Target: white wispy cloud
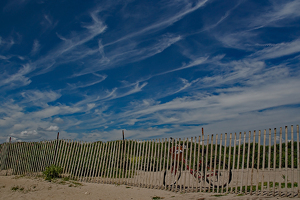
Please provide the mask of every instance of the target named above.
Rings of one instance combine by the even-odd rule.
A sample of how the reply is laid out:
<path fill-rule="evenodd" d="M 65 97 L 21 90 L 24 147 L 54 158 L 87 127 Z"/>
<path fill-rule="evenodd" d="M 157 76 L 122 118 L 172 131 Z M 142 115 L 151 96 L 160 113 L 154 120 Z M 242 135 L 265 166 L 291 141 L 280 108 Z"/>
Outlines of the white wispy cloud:
<path fill-rule="evenodd" d="M 293 54 L 299 53 L 300 51 L 300 39 L 295 40 L 290 42 L 285 42 L 277 44 L 273 44 L 272 46 L 268 46 L 263 49 L 252 54 L 252 57 L 256 57 L 259 59 L 272 59 L 281 57 Z"/>
<path fill-rule="evenodd" d="M 198 58 L 194 60 L 193 59 L 190 63 L 186 64 L 185 64 L 182 66 L 181 67 L 170 70 L 157 74 L 159 77 L 159 75 L 163 75 L 169 73 L 181 70 L 193 67 L 198 66 L 205 63 L 206 60 L 207 62 L 208 57 L 202 57 Z"/>
<path fill-rule="evenodd" d="M 38 136 L 38 132 L 35 130 L 26 130 L 24 131 L 20 131 L 22 132 L 15 134 L 17 133 L 10 133 L 12 134 L 8 135 L 16 140 L 20 141 L 26 139 L 24 140 L 29 140 L 34 139 Z"/>
<path fill-rule="evenodd" d="M 58 131 L 60 129 L 58 128 L 60 127 L 56 126 L 51 125 L 51 126 L 46 129 L 46 130 L 51 131 Z"/>
<path fill-rule="evenodd" d="M 126 64 L 131 63 L 137 62 L 153 56 L 162 52 L 169 47 L 182 39 L 182 36 L 167 34 L 160 37 L 150 44 L 145 47 L 138 47 L 142 41 L 132 42 L 121 45 L 111 50 L 112 51 L 105 52 L 105 45 L 100 45 L 101 56 L 99 59 L 98 53 L 98 49 L 94 50 L 86 51 L 85 53 L 90 55 L 94 55 L 94 57 L 90 57 L 89 62 L 88 60 L 89 67 L 84 69 L 78 73 L 73 76 L 79 76 L 92 73 L 103 70 L 115 68 Z"/>
<path fill-rule="evenodd" d="M 299 11 L 300 7 L 300 2 L 296 0 L 289 0 L 287 1 L 281 1 L 275 2 L 277 1 L 271 2 L 272 4 L 271 10 L 270 8 L 260 16 L 254 19 L 251 23 L 252 27 L 258 28 L 266 26 L 271 26 L 283 24 L 288 22 L 285 20 L 296 18 L 296 17 L 300 17 Z"/>
<path fill-rule="evenodd" d="M 40 45 L 41 46 L 38 40 L 34 40 L 33 47 L 32 48 L 31 55 L 34 55 L 38 53 L 40 49 Z"/>
<path fill-rule="evenodd" d="M 294 105 L 299 103 L 300 96 L 295 94 L 300 93 L 298 86 L 300 83 L 297 79 L 275 82 L 261 86 L 251 87 L 240 87 L 233 91 L 229 92 L 225 88 L 224 92 L 219 91 L 219 94 L 199 94 L 198 96 L 177 98 L 168 102 L 155 105 L 142 109 L 140 108 L 136 110 L 125 112 L 123 117 L 130 119 L 137 119 L 140 121 L 151 121 L 155 120 L 155 124 L 195 124 L 211 124 L 217 121 L 221 120 L 238 118 L 241 115 L 266 109 L 266 110 L 279 108 L 282 106 Z"/>
<path fill-rule="evenodd" d="M 95 78 L 91 78 L 93 79 L 86 81 L 88 82 L 84 82 L 84 83 L 80 81 L 76 83 L 72 84 L 73 83 L 68 83 L 68 84 L 70 87 L 70 89 L 84 88 L 87 87 L 103 82 L 107 77 L 107 75 L 102 75 L 95 73 L 92 74 L 97 77 Z"/>
<path fill-rule="evenodd" d="M 1 78 L 0 83 L 0 87 L 6 86 L 7 87 L 10 89 L 12 88 L 16 88 L 22 86 L 28 85 L 32 82 L 31 81 L 26 75 L 31 72 L 33 71 L 33 67 L 31 65 L 27 64 L 28 65 L 23 65 L 23 67 L 13 74 L 4 74 L 0 75 Z"/>
<path fill-rule="evenodd" d="M 50 51 L 46 56 L 42 57 L 31 64 L 39 68 L 39 72 L 38 70 L 34 75 L 38 75 L 46 73 L 50 71 L 55 67 L 60 64 L 68 62 L 71 62 L 79 58 L 74 56 L 70 57 L 71 54 L 77 51 L 83 45 L 87 42 L 94 39 L 97 36 L 103 33 L 107 28 L 103 21 L 99 19 L 97 15 L 97 11 L 90 13 L 91 18 L 92 22 L 83 26 L 87 30 L 80 32 L 76 33 L 72 33 L 72 35 L 68 37 L 67 36 L 63 36 L 57 32 L 57 36 L 62 40 L 62 43 L 55 48 Z M 84 53 L 83 50 L 80 54 Z"/>
<path fill-rule="evenodd" d="M 235 18 L 234 21 L 239 26 L 232 26 L 231 24 L 227 24 L 227 30 L 219 29 L 221 30 L 214 30 L 213 35 L 227 47 L 231 47 L 239 49 L 243 49 L 252 51 L 256 51 L 258 46 L 266 46 L 269 44 L 260 43 L 262 42 L 260 36 L 257 32 L 257 30 L 260 30 L 265 27 L 284 27 L 289 23 L 293 23 L 293 19 L 300 17 L 298 10 L 300 9 L 300 5 L 299 1 L 295 0 L 289 1 L 282 1 L 272 2 L 270 6 L 265 7 L 262 13 L 262 10 L 256 11 L 244 18 Z M 279 44 L 270 44 L 276 46 Z"/>
<path fill-rule="evenodd" d="M 55 101 L 61 97 L 62 96 L 59 92 L 51 91 L 30 90 L 29 90 L 21 93 L 21 95 L 24 99 L 20 102 L 23 103 L 29 103 L 38 106 L 43 107 L 47 107 L 49 102 L 51 102 Z"/>
<path fill-rule="evenodd" d="M 154 31 L 156 31 L 169 26 L 181 19 L 185 16 L 191 13 L 204 6 L 209 1 L 207 0 L 200 0 L 195 3 L 189 1 L 185 1 L 183 2 L 184 4 L 180 6 L 183 8 L 176 13 L 172 12 L 169 16 L 163 16 L 163 18 L 157 21 L 150 25 L 143 28 L 142 29 L 127 35 L 112 42 L 105 44 L 107 45 L 111 45 L 140 35 Z M 177 4 L 173 7 L 177 7 L 178 9 L 179 5 Z M 170 5 L 174 5 L 172 1 Z"/>
<path fill-rule="evenodd" d="M 32 0 L 13 0 L 9 1 L 3 8 L 3 11 L 6 12 L 16 11 L 23 8 L 26 4 L 27 4 Z"/>

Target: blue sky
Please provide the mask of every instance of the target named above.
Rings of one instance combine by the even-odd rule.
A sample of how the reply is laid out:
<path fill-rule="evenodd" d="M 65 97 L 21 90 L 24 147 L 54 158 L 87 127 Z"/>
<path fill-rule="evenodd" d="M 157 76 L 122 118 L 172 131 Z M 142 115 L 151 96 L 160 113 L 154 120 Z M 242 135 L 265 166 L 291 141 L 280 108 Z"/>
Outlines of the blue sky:
<path fill-rule="evenodd" d="M 187 137 L 199 135 L 203 126 L 206 134 L 237 132 L 271 128 L 288 125 L 297 125 L 300 120 L 300 75 L 299 71 L 300 51 L 300 1 L 296 0 L 233 0 L 229 1 L 217 0 L 170 0 L 152 1 L 136 0 L 69 1 L 25 0 L 2 0 L 0 6 L 0 142 L 5 142 L 10 137 L 15 141 L 30 141 L 55 139 L 57 132 L 64 138 L 89 141 L 102 140 L 113 140 L 121 138 L 121 129 L 125 130 L 126 139 L 143 139 L 173 137 Z"/>

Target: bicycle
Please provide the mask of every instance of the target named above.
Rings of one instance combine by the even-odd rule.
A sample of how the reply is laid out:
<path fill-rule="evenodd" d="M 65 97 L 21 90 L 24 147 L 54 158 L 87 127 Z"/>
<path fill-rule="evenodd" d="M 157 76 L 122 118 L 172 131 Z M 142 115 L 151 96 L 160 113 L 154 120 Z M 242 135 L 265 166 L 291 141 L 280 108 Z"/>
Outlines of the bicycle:
<path fill-rule="evenodd" d="M 200 170 L 193 169 L 189 166 L 187 161 L 183 155 L 183 148 L 187 148 L 180 145 L 175 146 L 170 148 L 169 152 L 172 156 L 173 161 L 169 168 L 164 172 L 164 176 L 163 185 L 166 186 L 172 186 L 176 185 L 181 177 L 181 170 L 182 170 L 181 166 L 182 162 L 186 168 L 193 177 L 199 182 L 206 180 L 207 183 L 213 187 L 217 188 L 224 187 L 230 183 L 232 178 L 232 172 L 228 165 L 216 159 L 212 159 L 212 163 L 208 162 L 208 163 L 202 163 L 201 158 L 198 163 L 195 167 Z M 201 170 L 202 164 L 203 164 L 203 170 Z M 206 154 L 206 152 L 203 153 Z"/>

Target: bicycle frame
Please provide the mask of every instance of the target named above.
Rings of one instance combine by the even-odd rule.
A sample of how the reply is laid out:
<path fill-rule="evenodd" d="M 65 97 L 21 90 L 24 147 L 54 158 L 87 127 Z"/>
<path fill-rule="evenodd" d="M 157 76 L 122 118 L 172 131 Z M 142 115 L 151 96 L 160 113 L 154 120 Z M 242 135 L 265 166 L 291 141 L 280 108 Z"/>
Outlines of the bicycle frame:
<path fill-rule="evenodd" d="M 189 173 L 194 176 L 194 177 L 200 181 L 205 178 L 205 170 L 204 171 L 204 176 L 201 176 L 201 174 L 196 172 L 198 172 L 198 171 L 191 168 L 190 167 L 187 163 L 185 158 L 183 157 L 182 156 L 183 150 L 182 152 L 183 147 L 178 145 L 176 146 L 175 146 L 169 150 L 172 155 L 172 157 L 175 162 L 175 175 L 177 172 L 177 161 L 182 162 L 186 165 L 186 169 L 189 170 Z M 217 171 L 212 171 L 212 173 L 210 174 L 206 174 L 206 178 L 212 176 L 216 176 L 218 175 Z M 202 160 L 199 160 L 199 164 L 198 162 L 199 168 L 201 168 Z M 207 168 L 210 169 L 210 167 Z M 205 169 L 205 165 L 204 168 Z M 198 177 L 197 175 L 198 173 Z M 172 170 L 173 172 L 173 169 Z"/>

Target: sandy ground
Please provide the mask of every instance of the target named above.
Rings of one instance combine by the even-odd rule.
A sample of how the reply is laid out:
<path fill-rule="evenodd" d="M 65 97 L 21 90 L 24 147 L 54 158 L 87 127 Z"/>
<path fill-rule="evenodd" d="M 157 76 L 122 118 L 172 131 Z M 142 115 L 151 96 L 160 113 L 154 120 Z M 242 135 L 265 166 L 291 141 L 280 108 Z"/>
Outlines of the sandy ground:
<path fill-rule="evenodd" d="M 61 179 L 57 179 L 53 182 L 46 181 L 42 178 L 25 177 L 15 176 L 0 176 L 0 199 L 73 199 L 77 199 L 108 200 L 112 199 L 113 200 L 117 199 L 128 200 L 135 199 L 133 200 L 170 199 L 174 200 L 189 199 L 197 200 L 210 199 L 250 199 L 292 199 L 290 198 L 248 196 L 248 195 L 239 196 L 235 194 L 220 195 L 211 193 L 178 193 L 162 190 L 141 188 L 123 185 L 100 184 L 94 183 L 82 183 L 71 181 L 64 181 Z"/>

